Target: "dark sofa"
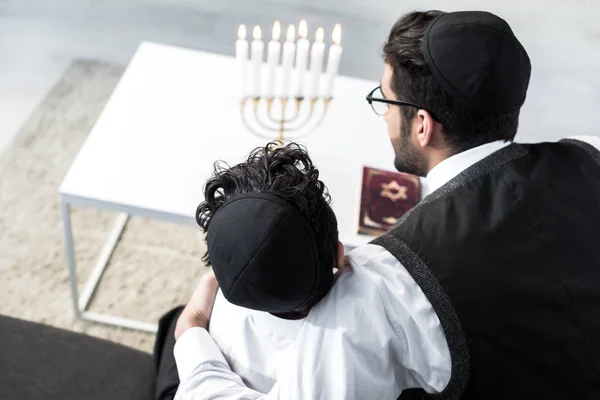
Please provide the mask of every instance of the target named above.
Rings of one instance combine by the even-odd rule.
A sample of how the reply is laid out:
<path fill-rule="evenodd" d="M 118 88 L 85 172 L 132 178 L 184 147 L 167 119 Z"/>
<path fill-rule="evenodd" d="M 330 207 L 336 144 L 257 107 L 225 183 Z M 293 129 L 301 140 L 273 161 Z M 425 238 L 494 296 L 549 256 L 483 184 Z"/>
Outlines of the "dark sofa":
<path fill-rule="evenodd" d="M 31 400 L 29 399 L 60 400 L 76 399 L 81 400 L 152 400 L 154 395 L 155 373 L 152 355 L 117 344 L 85 335 L 0 315 L 0 397 L 8 399 Z"/>

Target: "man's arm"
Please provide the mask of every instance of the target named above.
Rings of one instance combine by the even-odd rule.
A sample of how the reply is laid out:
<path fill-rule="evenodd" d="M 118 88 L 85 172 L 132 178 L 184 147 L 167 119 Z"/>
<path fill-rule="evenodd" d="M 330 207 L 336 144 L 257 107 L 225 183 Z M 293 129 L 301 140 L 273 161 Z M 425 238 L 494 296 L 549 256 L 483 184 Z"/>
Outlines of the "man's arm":
<path fill-rule="evenodd" d="M 398 395 L 403 388 L 411 387 L 410 371 L 405 370 L 400 361 L 406 353 L 406 336 L 396 334 L 396 329 L 386 317 L 385 307 L 376 287 L 366 280 L 364 273 L 357 277 L 350 268 L 335 284 L 339 289 L 333 298 L 342 296 L 341 303 L 332 300 L 332 313 L 311 321 L 318 325 L 329 326 L 332 321 L 338 321 L 323 332 L 316 330 L 306 330 L 297 338 L 296 349 L 291 349 L 285 357 L 285 361 L 279 368 L 277 382 L 267 394 L 248 388 L 240 377 L 232 371 L 216 343 L 204 327 L 189 327 L 178 337 L 174 353 L 181 382 L 176 399 L 229 399 L 233 400 L 248 399 L 340 399 L 391 398 Z M 354 307 L 340 307 L 346 298 L 355 298 Z M 346 324 L 352 327 L 351 332 L 346 332 Z M 352 323 L 347 322 L 348 317 L 352 319 Z M 365 291 L 365 284 L 369 289 Z"/>
<path fill-rule="evenodd" d="M 404 382 L 397 379 L 400 375 L 397 370 L 402 366 L 390 361 L 398 358 L 389 354 L 396 347 L 403 348 L 402 344 L 392 345 L 384 351 L 374 348 L 372 352 L 365 353 L 355 349 L 356 343 L 332 333 L 331 340 L 326 339 L 327 355 L 323 356 L 317 348 L 303 348 L 302 343 L 298 342 L 298 352 L 291 352 L 276 383 L 268 393 L 262 393 L 247 387 L 241 378 L 232 371 L 215 343 L 208 332 L 201 328 L 190 328 L 181 335 L 175 346 L 175 355 L 181 382 L 175 400 L 192 400 L 212 399 L 231 400 L 273 400 L 277 399 L 294 400 L 318 399 L 327 400 L 343 399 L 348 400 L 379 399 L 396 398 Z"/>
<path fill-rule="evenodd" d="M 438 393 L 444 390 L 450 379 L 451 373 L 451 359 L 448 345 L 439 319 L 427 297 L 405 267 L 386 249 L 377 245 L 367 244 L 349 254 L 354 265 L 362 266 L 361 271 L 378 287 L 378 296 L 381 298 L 387 312 L 387 317 L 398 339 L 393 342 L 398 347 L 394 354 L 401 359 L 395 367 L 396 378 L 401 389 L 420 388 L 429 393 Z"/>
<path fill-rule="evenodd" d="M 264 394 L 247 388 L 240 377 L 231 370 L 217 345 L 207 331 L 218 286 L 214 273 L 210 272 L 204 275 L 195 289 L 190 300 L 178 319 L 174 334 L 176 339 L 174 354 L 179 377 L 181 382 L 177 392 L 176 399 L 235 399 L 257 399 L 264 398 Z"/>
<path fill-rule="evenodd" d="M 332 313 L 323 317 L 337 322 L 340 329 L 327 329 L 321 334 L 312 337 L 309 331 L 297 338 L 297 352 L 290 353 L 275 385 L 269 393 L 261 393 L 247 387 L 239 376 L 233 372 L 216 344 L 205 328 L 188 328 L 179 338 L 175 346 L 175 355 L 181 382 L 177 398 L 182 400 L 187 398 L 252 399 L 337 399 L 390 398 L 408 388 L 422 388 L 431 393 L 441 392 L 449 382 L 451 366 L 449 351 L 439 320 L 427 298 L 405 268 L 383 247 L 367 245 L 353 251 L 348 257 L 353 267 L 340 276 L 330 296 L 333 300 L 331 305 Z M 351 335 L 343 332 L 350 312 L 353 326 Z M 209 317 L 214 296 L 207 302 L 196 296 L 196 302 L 210 305 L 210 311 L 204 311 Z M 352 299 L 354 307 L 341 307 L 346 299 Z"/>
<path fill-rule="evenodd" d="M 230 400 L 243 399 L 253 400 L 269 398 L 263 393 L 257 392 L 247 387 L 239 376 L 231 370 L 220 350 L 206 329 L 199 327 L 192 327 L 183 332 L 176 342 L 174 353 L 181 383 L 178 390 L 176 400 L 192 399 L 196 400 L 205 399 L 226 399 Z"/>

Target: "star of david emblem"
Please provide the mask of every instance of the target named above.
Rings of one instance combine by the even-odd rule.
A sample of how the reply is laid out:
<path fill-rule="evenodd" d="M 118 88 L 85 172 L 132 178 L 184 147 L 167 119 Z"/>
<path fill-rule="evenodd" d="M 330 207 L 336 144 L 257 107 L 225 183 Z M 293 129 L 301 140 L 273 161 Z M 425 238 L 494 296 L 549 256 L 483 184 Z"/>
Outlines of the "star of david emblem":
<path fill-rule="evenodd" d="M 390 183 L 381 185 L 382 190 L 380 193 L 380 197 L 388 198 L 394 202 L 395 202 L 401 199 L 404 200 L 408 199 L 407 191 L 407 187 L 399 185 L 397 181 L 391 181 Z"/>

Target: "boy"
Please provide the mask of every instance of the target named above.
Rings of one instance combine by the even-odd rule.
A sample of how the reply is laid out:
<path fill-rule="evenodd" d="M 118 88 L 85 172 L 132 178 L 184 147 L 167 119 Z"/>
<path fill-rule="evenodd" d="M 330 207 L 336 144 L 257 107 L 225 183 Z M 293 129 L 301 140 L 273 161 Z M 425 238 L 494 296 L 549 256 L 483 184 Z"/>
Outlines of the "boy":
<path fill-rule="evenodd" d="M 216 280 L 209 273 L 201 281 L 175 329 L 175 358 L 181 383 L 176 399 L 340 398 L 355 399 L 393 398 L 404 387 L 426 387 L 433 391 L 444 388 L 450 374 L 423 368 L 446 354 L 434 343 L 445 343 L 437 320 L 420 316 L 427 303 L 417 308 L 416 315 L 404 312 L 402 302 L 409 301 L 412 293 L 405 293 L 403 286 L 404 275 L 379 256 L 380 265 L 372 269 L 365 260 L 372 257 L 369 251 L 379 251 L 375 246 L 350 253 L 345 263 L 342 244 L 338 241 L 337 222 L 329 203 L 329 195 L 306 151 L 295 144 L 281 147 L 273 143 L 253 152 L 246 162 L 228 169 L 219 168 L 205 186 L 205 201 L 198 207 L 197 222 L 207 234 L 207 264 L 212 265 Z M 422 348 L 423 357 L 415 358 L 404 352 L 406 331 L 421 333 L 417 336 L 425 339 L 410 343 L 416 348 Z"/>

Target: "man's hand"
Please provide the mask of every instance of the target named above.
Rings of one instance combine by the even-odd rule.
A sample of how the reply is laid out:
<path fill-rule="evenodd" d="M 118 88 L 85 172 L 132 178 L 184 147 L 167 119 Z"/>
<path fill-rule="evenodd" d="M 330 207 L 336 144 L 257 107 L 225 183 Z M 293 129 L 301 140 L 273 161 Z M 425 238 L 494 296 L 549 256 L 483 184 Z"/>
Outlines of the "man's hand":
<path fill-rule="evenodd" d="M 178 319 L 175 330 L 175 339 L 177 340 L 184 331 L 192 327 L 201 327 L 207 330 L 215 298 L 218 288 L 218 283 L 213 272 L 211 271 L 203 276 L 195 289 L 189 302 L 184 309 Z"/>

